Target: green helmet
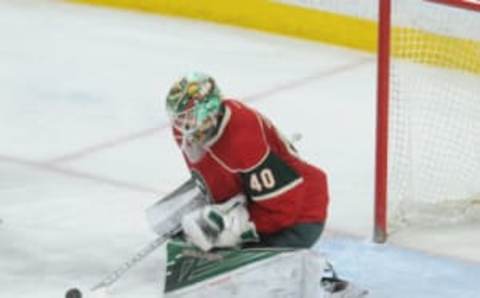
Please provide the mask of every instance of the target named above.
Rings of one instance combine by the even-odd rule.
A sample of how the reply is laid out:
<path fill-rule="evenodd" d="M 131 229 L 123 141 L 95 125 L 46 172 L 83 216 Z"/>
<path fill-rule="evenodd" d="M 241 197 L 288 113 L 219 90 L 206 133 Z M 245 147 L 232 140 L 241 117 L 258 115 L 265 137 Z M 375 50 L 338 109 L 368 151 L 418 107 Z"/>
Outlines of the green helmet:
<path fill-rule="evenodd" d="M 203 139 L 207 130 L 211 130 L 212 126 L 216 125 L 216 117 L 219 113 L 221 109 L 221 93 L 214 80 L 211 76 L 203 73 L 194 72 L 186 75 L 174 83 L 167 96 L 166 106 L 173 126 L 177 130 L 190 141 L 198 141 Z"/>

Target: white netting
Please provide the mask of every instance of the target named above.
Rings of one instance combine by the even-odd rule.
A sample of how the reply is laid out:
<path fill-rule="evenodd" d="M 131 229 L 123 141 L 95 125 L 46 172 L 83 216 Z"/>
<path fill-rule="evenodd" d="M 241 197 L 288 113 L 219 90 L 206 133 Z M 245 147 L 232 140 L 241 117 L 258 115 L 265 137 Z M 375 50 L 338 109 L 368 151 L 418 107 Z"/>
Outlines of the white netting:
<path fill-rule="evenodd" d="M 423 225 L 480 221 L 480 12 L 470 11 L 427 2 L 422 0 L 393 0 L 392 15 L 392 58 L 391 81 L 389 156 L 389 203 L 390 223 L 394 225 L 415 223 Z"/>

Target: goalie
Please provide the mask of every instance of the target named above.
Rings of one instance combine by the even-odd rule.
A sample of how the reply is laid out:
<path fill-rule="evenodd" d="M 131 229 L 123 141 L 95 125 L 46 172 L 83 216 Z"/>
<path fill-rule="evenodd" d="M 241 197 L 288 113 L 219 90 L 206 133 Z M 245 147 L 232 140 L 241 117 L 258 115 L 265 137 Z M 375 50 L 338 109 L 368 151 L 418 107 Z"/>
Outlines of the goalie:
<path fill-rule="evenodd" d="M 172 123 L 174 136 L 182 151 L 189 168 L 204 184 L 214 204 L 185 217 L 182 223 L 184 231 L 191 241 L 206 252 L 215 247 L 231 247 L 247 242 L 257 246 L 306 248 L 312 246 L 317 240 L 322 232 L 327 214 L 328 198 L 327 178 L 323 171 L 300 159 L 293 145 L 281 135 L 272 123 L 255 110 L 234 99 L 224 99 L 213 78 L 202 73 L 192 73 L 182 78 L 174 84 L 167 97 L 167 109 Z"/>
<path fill-rule="evenodd" d="M 301 159 L 293 145 L 285 139 L 270 121 L 258 112 L 237 100 L 224 98 L 213 78 L 203 73 L 191 73 L 174 83 L 167 96 L 166 106 L 171 122 L 174 137 L 194 178 L 198 181 L 212 202 L 208 205 L 184 215 L 181 221 L 183 233 L 189 241 L 203 251 L 209 251 L 215 248 L 251 247 L 309 248 L 319 239 L 325 224 L 329 199 L 326 172 Z M 330 276 L 323 275 L 321 280 L 327 292 L 335 294 L 331 297 L 359 297 L 363 295 L 345 295 L 351 290 L 348 283 L 337 278 L 328 261 L 323 268 L 331 272 Z"/>

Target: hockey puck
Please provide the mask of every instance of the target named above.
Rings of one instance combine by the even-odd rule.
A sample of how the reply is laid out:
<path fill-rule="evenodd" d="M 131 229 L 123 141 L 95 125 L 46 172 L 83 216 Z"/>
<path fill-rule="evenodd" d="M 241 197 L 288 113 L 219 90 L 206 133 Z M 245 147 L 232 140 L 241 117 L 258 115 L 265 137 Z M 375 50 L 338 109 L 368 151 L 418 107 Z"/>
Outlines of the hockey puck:
<path fill-rule="evenodd" d="M 67 291 L 65 295 L 65 298 L 82 298 L 82 294 L 80 290 L 76 288 L 72 288 Z"/>

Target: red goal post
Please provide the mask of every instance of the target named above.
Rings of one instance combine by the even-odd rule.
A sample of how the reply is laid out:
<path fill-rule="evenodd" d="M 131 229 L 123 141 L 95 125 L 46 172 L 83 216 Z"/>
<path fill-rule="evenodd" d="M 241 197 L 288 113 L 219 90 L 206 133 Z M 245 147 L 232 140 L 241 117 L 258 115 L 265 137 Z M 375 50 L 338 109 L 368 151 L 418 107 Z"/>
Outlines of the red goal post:
<path fill-rule="evenodd" d="M 386 242 L 389 224 L 387 215 L 390 202 L 386 199 L 390 197 L 389 184 L 389 178 L 392 171 L 389 164 L 392 158 L 388 153 L 392 154 L 389 148 L 395 141 L 390 140 L 391 136 L 392 115 L 396 115 L 397 111 L 392 111 L 392 95 L 397 96 L 396 101 L 402 101 L 402 90 L 392 90 L 396 82 L 392 82 L 392 76 L 396 78 L 396 74 L 392 75 L 392 61 L 394 56 L 400 56 L 404 59 L 409 59 L 415 63 L 447 69 L 461 69 L 474 74 L 480 76 L 480 41 L 477 34 L 472 40 L 468 40 L 445 37 L 437 33 L 431 34 L 423 28 L 418 30 L 422 36 L 421 42 L 414 40 L 410 37 L 406 37 L 407 42 L 411 42 L 411 47 L 424 46 L 430 42 L 433 48 L 443 47 L 442 43 L 448 44 L 448 51 L 458 52 L 460 59 L 477 59 L 455 62 L 442 60 L 455 60 L 442 58 L 442 53 L 433 53 L 425 60 L 421 57 L 407 57 L 407 55 L 429 55 L 426 50 L 413 49 L 406 54 L 394 48 L 393 36 L 397 25 L 392 22 L 393 3 L 400 0 L 379 0 L 378 54 L 377 85 L 377 107 L 375 180 L 374 241 L 378 243 Z M 421 5 L 429 4 L 441 6 L 453 10 L 447 14 L 455 15 L 455 10 L 467 10 L 473 14 L 476 13 L 480 20 L 480 0 L 415 0 Z M 414 146 L 422 141 L 412 139 L 418 136 L 409 136 L 408 146 Z M 441 179 L 439 182 L 424 182 L 416 184 L 417 189 L 424 185 L 443 183 Z M 477 179 L 473 182 L 469 181 L 469 187 L 473 184 L 474 191 L 480 191 Z M 444 79 L 446 84 L 450 84 L 448 77 L 439 74 L 439 80 Z M 452 96 L 450 86 L 444 97 L 457 96 L 455 92 Z M 429 83 L 426 79 L 424 89 L 429 89 Z M 406 76 L 415 76 L 420 74 L 413 72 Z M 412 31 L 411 29 L 404 29 L 402 34 Z M 462 96 L 475 96 L 472 90 L 472 95 L 465 95 L 462 89 Z M 437 201 L 433 201 L 428 204 L 435 205 Z M 436 159 L 428 162 L 436 164 Z M 424 176 L 436 176 L 434 173 Z M 461 17 L 456 21 L 463 22 Z M 433 93 L 432 98 L 439 95 Z M 436 119 L 439 124 L 442 120 Z M 460 104 L 466 102 L 459 100 Z M 428 16 L 424 20 L 429 21 Z M 474 28 L 477 32 L 480 28 Z M 449 193 L 446 197 L 452 197 Z M 424 80 L 420 77 L 418 81 Z M 422 22 L 422 18 L 417 22 Z M 470 142 L 469 138 L 466 142 Z M 407 179 L 415 179 L 411 177 Z"/>

